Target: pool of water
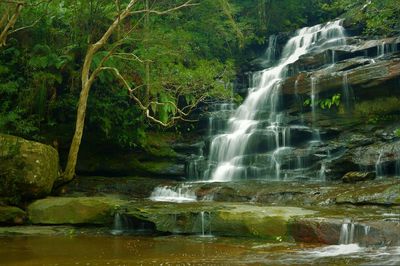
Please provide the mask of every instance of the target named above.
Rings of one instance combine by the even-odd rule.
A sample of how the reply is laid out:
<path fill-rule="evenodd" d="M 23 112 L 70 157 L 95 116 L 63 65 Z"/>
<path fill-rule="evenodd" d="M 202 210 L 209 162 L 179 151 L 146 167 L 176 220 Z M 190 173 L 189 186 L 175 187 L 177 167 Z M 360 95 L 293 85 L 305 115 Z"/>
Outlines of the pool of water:
<path fill-rule="evenodd" d="M 312 264 L 323 265 L 400 265 L 400 247 L 374 247 L 368 248 L 360 247 L 356 244 L 329 246 L 322 246 L 288 243 L 277 243 L 273 244 L 258 240 L 243 238 L 205 237 L 187 236 L 139 236 L 80 235 L 76 236 L 14 236 L 0 237 L 0 265 L 136 265 L 308 265 Z"/>

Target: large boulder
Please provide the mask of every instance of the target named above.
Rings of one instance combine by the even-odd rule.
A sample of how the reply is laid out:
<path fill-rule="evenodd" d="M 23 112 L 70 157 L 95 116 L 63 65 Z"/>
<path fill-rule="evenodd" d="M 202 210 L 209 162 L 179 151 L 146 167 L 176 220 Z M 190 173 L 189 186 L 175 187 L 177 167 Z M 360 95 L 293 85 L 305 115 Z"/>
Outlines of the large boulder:
<path fill-rule="evenodd" d="M 110 224 L 112 223 L 115 210 L 119 208 L 123 204 L 127 202 L 119 199 L 106 197 L 49 197 L 49 198 L 38 200 L 28 206 L 28 214 L 30 222 L 34 224 L 62 225 L 65 224 L 95 224 L 99 225 Z"/>
<path fill-rule="evenodd" d="M 7 197 L 12 198 L 17 201 L 21 198 L 39 198 L 45 196 L 51 192 L 54 181 L 59 177 L 59 161 L 58 152 L 50 146 L 9 135 L 0 135 L 0 197 Z"/>
<path fill-rule="evenodd" d="M 4 224 L 8 225 L 12 225 L 21 224 L 25 221 L 26 215 L 26 213 L 22 210 L 16 207 L 10 206 L 0 206 L 0 225 Z"/>

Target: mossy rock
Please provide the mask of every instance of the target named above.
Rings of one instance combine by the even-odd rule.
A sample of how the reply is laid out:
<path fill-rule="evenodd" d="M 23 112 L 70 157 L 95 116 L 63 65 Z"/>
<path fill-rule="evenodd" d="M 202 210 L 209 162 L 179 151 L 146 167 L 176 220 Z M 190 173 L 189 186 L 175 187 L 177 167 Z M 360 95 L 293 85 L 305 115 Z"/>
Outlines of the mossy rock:
<path fill-rule="evenodd" d="M 0 206 L 0 224 L 14 225 L 23 224 L 26 219 L 26 212 L 16 207 L 10 206 Z"/>
<path fill-rule="evenodd" d="M 340 194 L 336 198 L 336 203 L 366 204 L 385 205 L 400 205 L 400 184 L 395 184 L 393 185 L 376 186 L 366 187 L 362 187 L 355 190 L 350 190 Z"/>
<path fill-rule="evenodd" d="M 141 206 L 131 205 L 127 207 L 128 211 L 125 215 L 144 221 L 149 222 L 154 224 L 158 231 L 163 232 L 189 234 L 197 234 L 210 232 L 217 235 L 236 236 L 246 236 L 266 238 L 272 240 L 288 238 L 288 223 L 291 218 L 296 217 L 304 217 L 316 213 L 315 211 L 294 207 L 266 207 L 249 204 L 225 203 L 191 203 L 178 205 L 170 203 L 152 203 L 147 205 L 142 203 Z"/>
<path fill-rule="evenodd" d="M 5 197 L 14 197 L 16 202 L 21 198 L 27 198 L 27 199 L 44 197 L 51 192 L 53 185 L 59 174 L 59 161 L 58 152 L 50 146 L 9 135 L 0 135 L 0 196 Z"/>
<path fill-rule="evenodd" d="M 64 197 L 49 197 L 49 198 L 38 200 L 28 206 L 28 214 L 30 222 L 34 224 L 46 224 L 50 225 L 73 224 L 85 224 L 106 225 L 112 223 L 115 210 L 125 203 L 124 201 L 119 199 L 106 197 L 78 197 L 74 198 Z"/>

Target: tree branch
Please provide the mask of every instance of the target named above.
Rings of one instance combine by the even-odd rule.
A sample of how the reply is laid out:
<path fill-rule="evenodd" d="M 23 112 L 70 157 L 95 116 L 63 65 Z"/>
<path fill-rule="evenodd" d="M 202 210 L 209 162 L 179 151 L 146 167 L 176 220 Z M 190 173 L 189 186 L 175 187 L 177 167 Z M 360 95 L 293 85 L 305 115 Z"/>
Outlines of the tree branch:
<path fill-rule="evenodd" d="M 200 4 L 198 3 L 192 3 L 191 4 L 192 0 L 190 0 L 181 5 L 165 10 L 162 11 L 150 9 L 145 9 L 136 11 L 132 11 L 131 14 L 147 13 L 151 13 L 159 15 L 163 15 L 171 12 L 185 7 L 196 6 Z"/>

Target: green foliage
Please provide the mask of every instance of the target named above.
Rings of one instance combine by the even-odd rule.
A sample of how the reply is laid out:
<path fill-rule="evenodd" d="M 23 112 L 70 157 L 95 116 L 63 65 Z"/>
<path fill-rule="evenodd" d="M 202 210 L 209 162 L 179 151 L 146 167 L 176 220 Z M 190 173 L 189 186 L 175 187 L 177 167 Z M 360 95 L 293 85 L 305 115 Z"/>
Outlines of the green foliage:
<path fill-rule="evenodd" d="M 394 133 L 396 136 L 400 138 L 400 128 L 399 128 L 395 130 Z"/>
<path fill-rule="evenodd" d="M 314 102 L 315 106 L 319 106 L 322 109 L 330 109 L 333 107 L 339 107 L 340 105 L 341 95 L 342 94 L 338 93 L 330 97 L 324 99 L 320 99 Z M 309 99 L 304 100 L 303 105 L 306 106 L 310 106 L 312 105 L 312 101 L 309 97 Z"/>
<path fill-rule="evenodd" d="M 201 0 L 198 5 L 174 11 L 165 16 L 151 14 L 148 20 L 143 18 L 143 13 L 134 14 L 125 21 L 111 37 L 111 41 L 117 41 L 133 25 L 134 29 L 115 51 L 114 55 L 105 62 L 104 66 L 118 68 L 130 86 L 136 88 L 135 95 L 142 99 L 148 90 L 151 114 L 164 123 L 178 115 L 177 108 L 196 104 L 198 99 L 209 97 L 223 99 L 233 98 L 237 103 L 242 100 L 240 96 L 232 94 L 232 83 L 238 70 L 250 60 L 255 47 L 263 45 L 268 34 L 293 30 L 303 26 L 318 23 L 326 19 L 328 14 L 320 8 L 322 0 L 312 0 L 301 3 L 297 0 L 272 1 L 268 0 Z M 102 0 L 95 1 L 79 0 L 44 1 L 23 10 L 15 27 L 32 26 L 10 35 L 6 46 L 0 50 L 0 131 L 35 139 L 63 125 L 73 129 L 81 83 L 80 73 L 88 46 L 100 38 L 115 18 L 118 11 L 114 1 Z M 124 146 L 146 146 L 146 132 L 156 127 L 148 124 L 135 102 L 131 101 L 121 83 L 111 71 L 102 71 L 98 76 L 90 92 L 85 130 L 98 131 L 105 141 Z M 152 9 L 163 10 L 182 4 L 184 0 L 149 0 Z M 95 54 L 92 66 L 92 72 L 112 48 L 107 44 L 104 49 Z M 137 1 L 136 10 L 142 10 L 144 1 Z M 337 103 L 324 102 L 326 109 Z M 122 0 L 120 10 L 129 2 Z"/>
<path fill-rule="evenodd" d="M 400 31 L 400 6 L 398 0 L 373 0 L 369 1 L 361 0 L 334 0 L 331 4 L 327 3 L 321 6 L 327 11 L 340 14 L 341 13 L 345 13 L 345 17 L 359 24 L 364 24 L 365 26 L 364 33 L 371 35 L 386 35 L 388 36 L 398 34 Z"/>

